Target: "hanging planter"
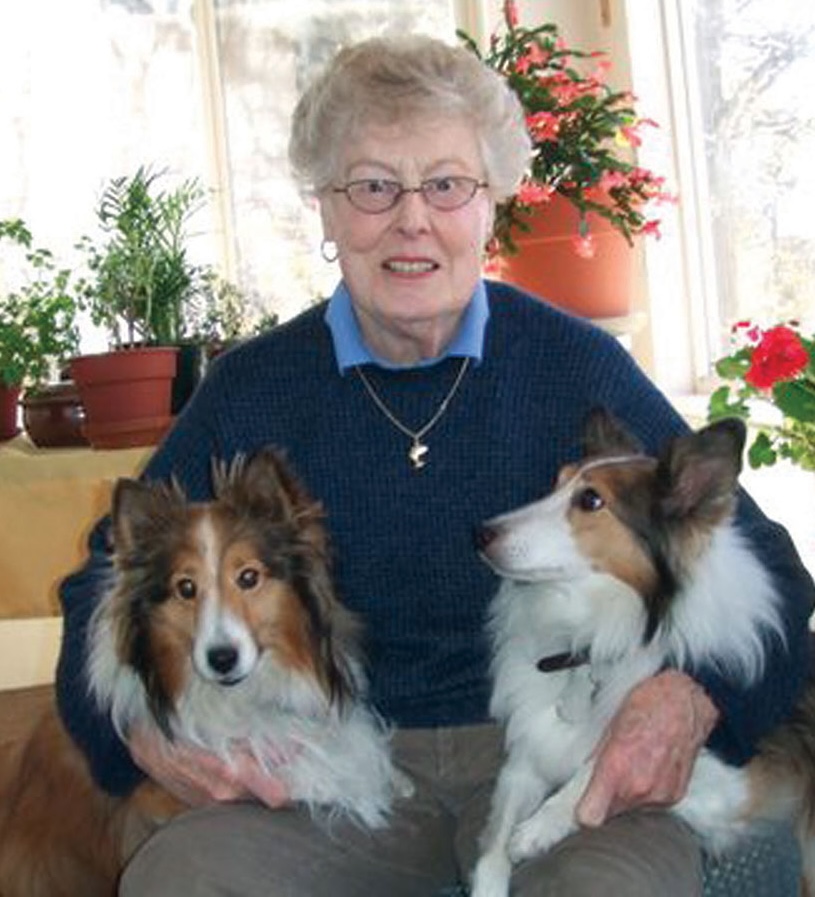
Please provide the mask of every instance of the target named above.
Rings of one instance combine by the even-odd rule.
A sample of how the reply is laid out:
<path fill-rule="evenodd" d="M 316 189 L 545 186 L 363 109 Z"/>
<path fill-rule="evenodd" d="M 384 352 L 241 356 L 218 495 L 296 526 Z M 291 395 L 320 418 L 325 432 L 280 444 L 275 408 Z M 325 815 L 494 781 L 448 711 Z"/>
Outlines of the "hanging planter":
<path fill-rule="evenodd" d="M 499 277 L 577 315 L 593 318 L 624 316 L 630 312 L 635 282 L 635 252 L 623 235 L 605 218 L 593 212 L 586 213 L 583 228 L 586 234 L 581 237 L 581 215 L 577 208 L 564 197 L 554 193 L 549 202 L 538 207 L 523 220 L 530 227 L 528 232 L 518 229 L 514 237 L 517 253 L 500 257 L 497 273 Z"/>
<path fill-rule="evenodd" d="M 172 386 L 176 371 L 178 349 L 174 347 L 142 347 L 76 357 L 70 363 L 70 374 L 78 388 L 85 412 L 84 433 L 93 448 L 120 448 L 157 444 L 172 424 L 171 406 Z"/>

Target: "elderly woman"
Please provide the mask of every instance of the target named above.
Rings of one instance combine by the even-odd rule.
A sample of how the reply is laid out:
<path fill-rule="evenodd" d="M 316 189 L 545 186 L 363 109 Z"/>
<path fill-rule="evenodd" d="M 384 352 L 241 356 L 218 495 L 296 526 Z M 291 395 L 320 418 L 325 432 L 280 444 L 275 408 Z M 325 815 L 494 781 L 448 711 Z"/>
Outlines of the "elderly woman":
<path fill-rule="evenodd" d="M 280 785 L 251 766 L 226 770 L 215 758 L 181 745 L 169 747 L 136 730 L 122 743 L 86 696 L 84 633 L 97 597 L 98 573 L 108 565 L 104 520 L 92 536 L 89 563 L 62 585 L 66 632 L 58 679 L 62 716 L 106 789 L 122 793 L 148 773 L 195 807 L 149 839 L 123 877 L 124 895 L 376 895 L 425 897 L 470 875 L 502 752 L 501 733 L 488 721 L 489 661 L 483 620 L 497 581 L 470 544 L 474 523 L 538 497 L 550 486 L 559 466 L 577 454 L 581 421 L 590 407 L 603 403 L 653 450 L 686 426 L 613 338 L 506 285 L 481 280 L 481 263 L 496 205 L 517 187 L 529 155 L 521 108 L 502 80 L 467 52 L 424 37 L 369 40 L 340 53 L 303 97 L 295 112 L 290 152 L 294 170 L 319 201 L 327 260 L 339 262 L 342 277 L 330 301 L 232 351 L 217 362 L 145 471 L 150 478 L 177 478 L 194 499 L 210 496 L 210 458 L 230 458 L 271 443 L 284 446 L 294 467 L 326 509 L 340 595 L 366 624 L 372 702 L 394 728 L 394 759 L 414 780 L 415 794 L 397 803 L 389 827 L 372 833 L 339 822 L 328 832 L 287 799 Z M 715 669 L 663 672 L 636 689 L 610 726 L 578 815 L 585 828 L 546 856 L 519 867 L 512 887 L 518 895 L 690 895 L 700 889 L 700 856 L 693 838 L 664 808 L 681 796 L 694 756 L 704 742 L 737 763 L 750 757 L 757 739 L 788 711 L 805 678 L 812 585 L 787 537 L 744 496 L 738 520 L 785 595 L 786 648 L 771 651 L 764 679 L 748 691 Z"/>

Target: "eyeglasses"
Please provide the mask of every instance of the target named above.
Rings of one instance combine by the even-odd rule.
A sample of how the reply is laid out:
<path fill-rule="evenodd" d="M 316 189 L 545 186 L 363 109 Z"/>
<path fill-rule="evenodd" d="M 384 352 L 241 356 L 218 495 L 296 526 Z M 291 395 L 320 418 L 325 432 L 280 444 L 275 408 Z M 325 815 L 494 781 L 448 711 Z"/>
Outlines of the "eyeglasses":
<path fill-rule="evenodd" d="M 351 204 L 360 211 L 371 214 L 385 213 L 395 207 L 405 193 L 420 193 L 431 208 L 442 211 L 452 211 L 462 207 L 472 200 L 478 189 L 487 187 L 488 183 L 466 176 L 431 177 L 421 182 L 418 187 L 406 187 L 397 181 L 375 178 L 360 179 L 350 182 L 343 187 L 334 187 L 332 192 L 345 194 Z"/>

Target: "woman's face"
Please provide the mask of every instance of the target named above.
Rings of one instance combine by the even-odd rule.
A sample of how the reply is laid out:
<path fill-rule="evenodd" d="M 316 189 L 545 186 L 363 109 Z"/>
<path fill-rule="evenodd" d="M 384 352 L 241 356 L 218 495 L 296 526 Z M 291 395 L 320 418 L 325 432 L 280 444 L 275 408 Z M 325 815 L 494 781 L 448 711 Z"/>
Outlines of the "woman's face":
<path fill-rule="evenodd" d="M 336 242 L 342 274 L 351 295 L 360 327 L 370 348 L 393 362 L 406 364 L 439 355 L 453 335 L 480 276 L 483 249 L 492 228 L 493 204 L 486 189 L 478 189 L 472 200 L 456 210 L 444 211 L 431 207 L 420 193 L 404 193 L 393 209 L 375 215 L 355 209 L 346 195 L 327 189 L 320 197 L 325 238 Z M 413 189 L 429 178 L 463 176 L 485 181 L 485 174 L 474 132 L 465 121 L 420 118 L 393 125 L 369 125 L 345 147 L 340 158 L 339 175 L 332 187 L 340 187 L 359 179 L 385 179 Z"/>

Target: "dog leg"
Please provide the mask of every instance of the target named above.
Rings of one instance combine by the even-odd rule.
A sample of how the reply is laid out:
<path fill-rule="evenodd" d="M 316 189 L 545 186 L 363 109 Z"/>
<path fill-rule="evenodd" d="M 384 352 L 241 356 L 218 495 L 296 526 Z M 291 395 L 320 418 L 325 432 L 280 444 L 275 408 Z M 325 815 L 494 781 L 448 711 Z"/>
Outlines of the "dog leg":
<path fill-rule="evenodd" d="M 517 825 L 511 835 L 508 848 L 511 861 L 517 862 L 546 852 L 568 835 L 576 831 L 578 827 L 575 817 L 575 811 L 578 803 L 588 785 L 592 769 L 592 764 L 584 764 L 573 777 L 566 782 L 563 787 L 553 794 L 528 818 Z"/>
<path fill-rule="evenodd" d="M 470 897 L 504 897 L 508 894 L 512 865 L 508 850 L 510 837 L 518 820 L 524 818 L 547 793 L 547 785 L 528 763 L 511 760 L 501 769 L 493 798 L 489 820 L 482 840 L 484 849 L 476 865 L 472 881 Z"/>

